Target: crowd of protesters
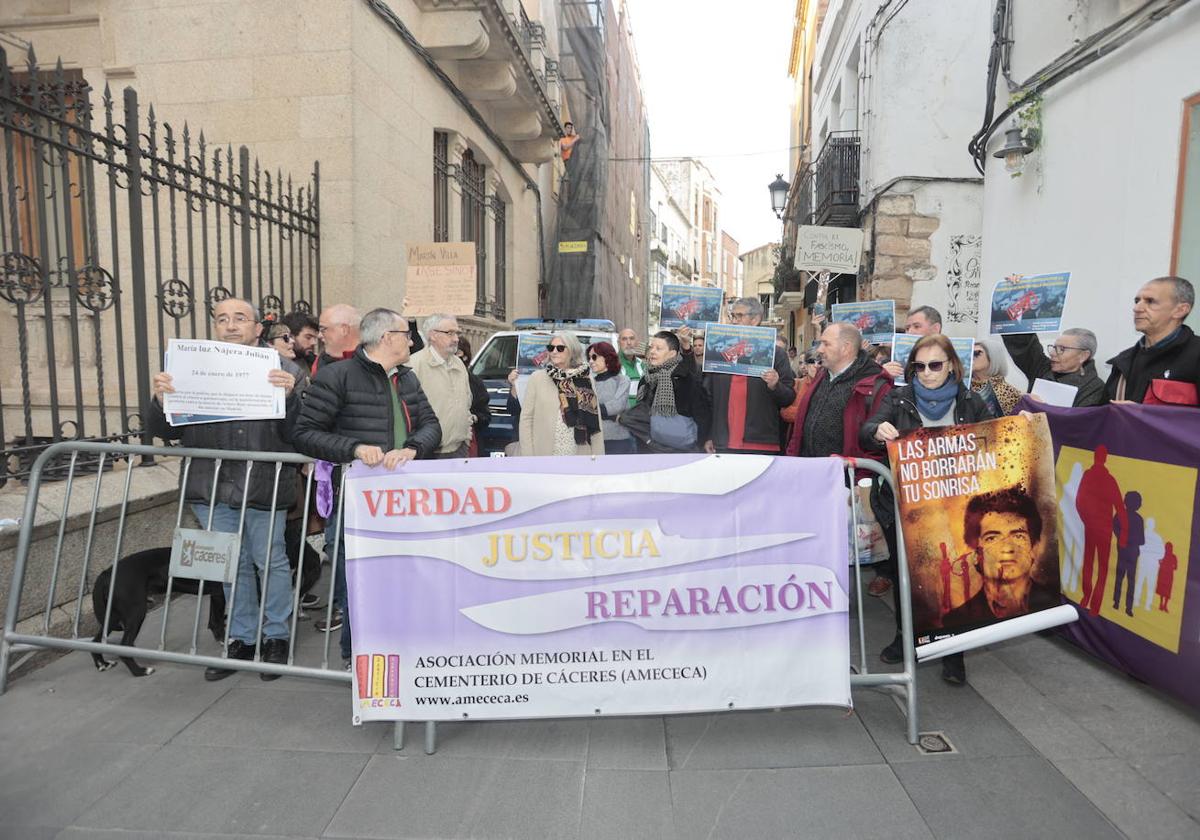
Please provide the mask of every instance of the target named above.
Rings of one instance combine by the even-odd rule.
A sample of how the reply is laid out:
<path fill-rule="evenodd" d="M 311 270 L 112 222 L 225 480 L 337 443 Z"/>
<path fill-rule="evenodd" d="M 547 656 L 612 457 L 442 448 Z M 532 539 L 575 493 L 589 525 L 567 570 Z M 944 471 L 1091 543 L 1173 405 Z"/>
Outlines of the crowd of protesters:
<path fill-rule="evenodd" d="M 646 453 L 738 453 L 814 457 L 845 456 L 886 461 L 886 443 L 914 429 L 979 422 L 1013 412 L 1023 393 L 1007 381 L 1007 356 L 1032 384 L 1040 378 L 1075 387 L 1075 407 L 1148 402 L 1195 406 L 1200 379 L 1200 340 L 1184 322 L 1194 305 L 1194 288 L 1181 277 L 1159 277 L 1144 284 L 1134 296 L 1133 325 L 1142 339 L 1111 359 L 1107 383 L 1096 372 L 1097 335 L 1084 327 L 1066 329 L 1044 349 L 1035 335 L 1003 335 L 1003 343 L 977 341 L 969 378 L 942 327 L 940 312 L 926 305 L 908 311 L 904 331 L 921 336 L 903 366 L 892 360 L 888 348 L 869 345 L 851 323 L 830 323 L 808 351 L 777 343 L 772 366 L 756 377 L 703 372 L 704 335 L 684 329 L 654 333 L 643 348 L 636 330 L 626 327 L 617 335 L 617 346 L 603 340 L 585 347 L 571 330 L 558 330 L 546 340 L 547 361 L 519 391 L 517 370 L 509 376 L 508 408 L 519 432 L 509 455 L 589 455 Z M 417 325 L 389 308 L 361 314 L 350 304 L 329 305 L 317 319 L 302 311 L 263 323 L 250 302 L 229 298 L 213 308 L 216 340 L 276 348 L 282 361 L 270 380 L 287 394 L 284 419 L 169 426 L 160 399 L 173 388 L 166 372 L 154 377 L 150 423 L 158 436 L 209 449 L 296 451 L 335 466 L 356 460 L 393 469 L 413 459 L 470 457 L 479 453 L 477 438 L 490 421 L 487 387 L 468 369 L 472 351 L 453 314 L 434 314 Z M 284 547 L 284 512 L 295 540 L 314 518 L 296 497 L 297 476 L 288 474 L 273 505 L 270 482 L 217 481 L 194 465 L 184 492 L 198 518 L 217 530 L 236 530 L 244 493 L 248 515 L 237 579 L 244 592 L 259 591 L 264 606 L 260 640 L 254 636 L 258 606 L 245 597 L 231 607 L 230 658 L 288 661 L 289 573 Z M 337 516 L 326 512 L 326 550 L 334 569 L 334 610 L 315 626 L 324 633 L 341 630 L 341 654 L 349 663 L 350 641 L 343 546 Z M 890 550 L 868 592 L 879 597 L 892 590 L 899 619 L 894 508 L 889 487 L 877 480 L 871 491 L 871 506 Z M 764 312 L 757 298 L 734 300 L 729 317 L 734 324 L 759 326 Z M 962 655 L 943 659 L 943 678 L 956 685 L 966 681 Z M 903 660 L 899 630 L 880 656 L 888 664 Z M 219 680 L 233 671 L 211 667 L 206 678 Z M 317 599 L 306 595 L 300 606 L 314 606 Z"/>

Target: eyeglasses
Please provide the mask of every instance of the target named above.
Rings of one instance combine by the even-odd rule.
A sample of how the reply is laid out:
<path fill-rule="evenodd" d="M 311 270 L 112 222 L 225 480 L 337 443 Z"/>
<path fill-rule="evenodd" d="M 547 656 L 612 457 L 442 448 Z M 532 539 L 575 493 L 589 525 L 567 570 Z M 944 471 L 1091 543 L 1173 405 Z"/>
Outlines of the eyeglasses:
<path fill-rule="evenodd" d="M 231 323 L 241 325 L 248 323 L 253 319 L 239 313 L 233 316 L 223 315 L 215 318 L 214 321 L 217 325 L 227 326 Z"/>
<path fill-rule="evenodd" d="M 404 336 L 411 341 L 411 337 L 408 331 L 404 330 L 387 330 L 384 335 L 397 334 L 405 335 Z"/>
<path fill-rule="evenodd" d="M 447 335 L 457 336 L 461 335 L 461 330 L 446 330 L 436 329 L 431 331 Z"/>
<path fill-rule="evenodd" d="M 1069 351 L 1078 350 L 1082 350 L 1083 348 L 1069 346 L 1056 344 L 1049 344 L 1047 347 L 1047 351 L 1052 355 L 1060 355 Z"/>
<path fill-rule="evenodd" d="M 731 320 L 744 320 L 749 318 L 749 313 L 745 311 L 735 311 L 737 310 L 731 312 Z"/>
<path fill-rule="evenodd" d="M 546 344 L 546 350 L 550 352 L 566 352 L 567 348 L 566 344 Z"/>
<path fill-rule="evenodd" d="M 284 341 L 289 344 L 294 342 L 294 337 L 290 334 L 281 335 L 276 336 L 271 340 L 280 340 Z"/>
<path fill-rule="evenodd" d="M 932 372 L 940 372 L 947 363 L 947 360 L 935 360 L 927 363 L 916 361 L 911 362 L 914 369 L 918 372 L 923 372 L 927 369 Z"/>
<path fill-rule="evenodd" d="M 588 357 L 589 361 L 594 361 L 602 358 L 604 358 L 600 356 L 595 354 L 588 354 L 590 355 Z"/>

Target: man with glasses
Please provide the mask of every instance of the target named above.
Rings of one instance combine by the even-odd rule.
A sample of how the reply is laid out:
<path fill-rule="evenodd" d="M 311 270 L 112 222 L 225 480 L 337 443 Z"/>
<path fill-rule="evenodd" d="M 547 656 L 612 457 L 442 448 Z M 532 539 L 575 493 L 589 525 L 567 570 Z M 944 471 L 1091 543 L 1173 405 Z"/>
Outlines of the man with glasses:
<path fill-rule="evenodd" d="M 427 346 L 412 355 L 409 365 L 416 376 L 438 419 L 442 432 L 440 445 L 436 457 L 448 459 L 467 457 L 474 418 L 471 412 L 471 388 L 467 369 L 457 354 L 460 332 L 455 316 L 438 313 L 424 319 L 420 328 Z"/>
<path fill-rule="evenodd" d="M 432 458 L 437 452 L 441 438 L 441 426 L 415 374 L 407 367 L 411 346 L 407 321 L 397 312 L 382 308 L 369 311 L 355 331 L 361 338 L 361 344 L 348 360 L 321 367 L 307 390 L 293 440 L 297 450 L 311 457 L 340 465 L 358 459 L 368 466 L 382 465 L 391 471 L 415 458 Z M 341 627 L 341 654 L 348 669 L 352 647 L 346 590 L 344 540 L 338 539 L 334 600 L 340 612 L 331 623 L 318 622 L 318 631 L 331 632 Z M 332 520 L 326 543 L 338 529 L 338 522 Z M 336 490 L 340 481 L 335 474 L 333 485 Z M 321 325 L 326 326 L 324 312 Z"/>
<path fill-rule="evenodd" d="M 323 351 L 313 365 L 311 371 L 314 376 L 321 367 L 353 357 L 360 341 L 360 316 L 357 309 L 347 304 L 334 304 L 321 311 L 318 328 Z"/>
<path fill-rule="evenodd" d="M 291 612 L 291 572 L 285 544 L 285 514 L 295 501 L 297 484 L 295 467 L 284 464 L 277 478 L 274 463 L 224 463 L 218 474 L 215 461 L 196 459 L 187 472 L 185 495 L 201 525 L 226 534 L 242 532 L 235 593 L 226 585 L 227 600 L 231 595 L 227 658 L 283 664 L 287 663 Z M 281 358 L 281 369 L 268 372 L 269 383 L 286 391 L 284 420 L 245 420 L 170 426 L 162 409 L 162 395 L 173 392 L 172 377 L 163 371 L 152 379 L 153 398 L 147 412 L 149 432 L 165 441 L 180 439 L 184 447 L 259 452 L 291 451 L 292 430 L 301 403 L 294 389 L 300 370 L 289 359 Z M 217 342 L 256 347 L 263 330 L 254 306 L 243 299 L 227 298 L 214 306 L 214 337 Z M 234 673 L 232 669 L 209 667 L 204 674 L 206 681 L 220 680 Z M 263 624 L 259 627 L 259 588 L 263 589 Z M 263 680 L 278 679 L 278 674 L 261 674 Z"/>
<path fill-rule="evenodd" d="M 1081 328 L 1066 329 L 1043 350 L 1036 334 L 1002 334 L 1005 348 L 1015 364 L 1028 379 L 1028 390 L 1032 391 L 1035 380 L 1040 378 L 1076 387 L 1073 407 L 1102 406 L 1107 400 L 1104 383 L 1097 375 L 1094 360 L 1097 347 L 1097 337 L 1092 331 Z"/>
<path fill-rule="evenodd" d="M 705 451 L 711 453 L 780 454 L 781 425 L 780 410 L 790 405 L 795 398 L 794 385 L 795 376 L 788 362 L 786 352 L 776 344 L 774 348 L 773 367 L 763 372 L 760 377 L 712 373 L 704 375 L 704 386 L 712 403 L 712 420 L 710 437 L 705 443 Z M 757 298 L 739 298 L 733 304 L 730 317 L 734 325 L 756 326 L 762 323 L 763 307 Z"/>

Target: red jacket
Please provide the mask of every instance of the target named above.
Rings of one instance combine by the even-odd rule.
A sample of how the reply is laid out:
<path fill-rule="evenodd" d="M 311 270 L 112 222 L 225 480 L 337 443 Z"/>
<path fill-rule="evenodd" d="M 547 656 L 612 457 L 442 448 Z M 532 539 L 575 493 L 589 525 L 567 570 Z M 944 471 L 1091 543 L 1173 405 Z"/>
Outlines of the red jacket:
<path fill-rule="evenodd" d="M 848 457 L 886 460 L 886 453 L 882 458 L 878 452 L 870 453 L 862 449 L 858 441 L 859 431 L 864 422 L 878 410 L 883 398 L 893 388 L 893 382 L 886 372 L 881 371 L 863 377 L 855 383 L 843 416 L 843 448 L 839 454 Z M 819 386 L 828 376 L 828 371 L 822 367 L 810 386 L 806 390 L 797 407 L 791 434 L 786 450 L 786 455 L 799 457 L 807 412 L 813 395 Z"/>

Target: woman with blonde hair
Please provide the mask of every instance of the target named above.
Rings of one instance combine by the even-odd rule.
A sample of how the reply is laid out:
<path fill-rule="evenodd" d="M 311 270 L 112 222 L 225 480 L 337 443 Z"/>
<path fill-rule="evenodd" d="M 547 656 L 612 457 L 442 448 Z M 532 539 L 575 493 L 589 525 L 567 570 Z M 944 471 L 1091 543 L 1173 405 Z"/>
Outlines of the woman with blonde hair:
<path fill-rule="evenodd" d="M 601 455 L 605 452 L 597 398 L 581 344 L 573 332 L 561 331 L 551 336 L 546 346 L 548 360 L 544 367 L 531 375 L 521 405 L 521 416 L 519 429 L 520 455 Z"/>
<path fill-rule="evenodd" d="M 1005 353 L 993 340 L 976 340 L 973 352 L 971 390 L 981 396 L 995 417 L 1010 415 L 1023 394 L 1006 380 L 1007 364 Z"/>

